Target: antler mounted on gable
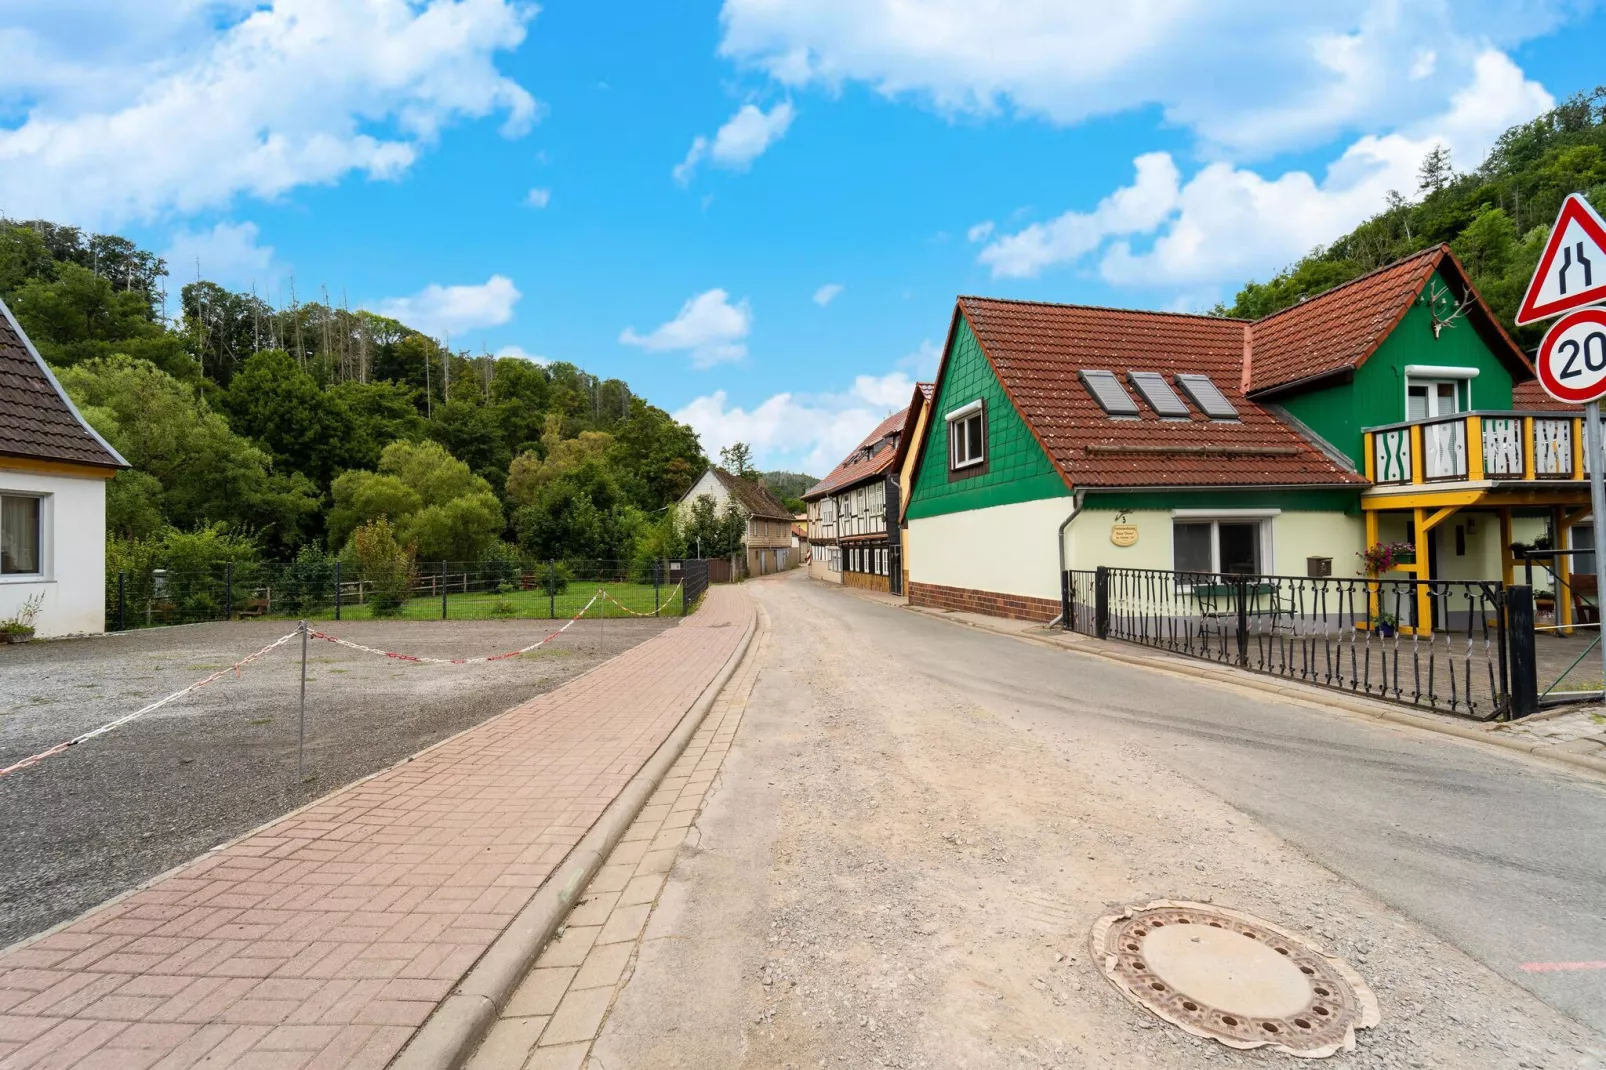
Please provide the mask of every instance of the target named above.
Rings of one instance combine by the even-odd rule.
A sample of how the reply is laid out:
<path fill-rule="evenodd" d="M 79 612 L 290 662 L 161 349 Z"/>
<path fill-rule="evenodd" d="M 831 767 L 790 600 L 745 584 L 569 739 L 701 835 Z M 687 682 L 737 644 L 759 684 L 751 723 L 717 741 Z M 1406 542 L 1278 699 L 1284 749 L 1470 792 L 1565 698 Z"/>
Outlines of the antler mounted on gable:
<path fill-rule="evenodd" d="M 1470 289 L 1458 302 L 1447 285 L 1434 277 L 1422 299 L 1432 317 L 1432 328 L 1435 339 L 1440 337 L 1444 329 L 1454 326 L 1476 302 L 1476 296 Z"/>

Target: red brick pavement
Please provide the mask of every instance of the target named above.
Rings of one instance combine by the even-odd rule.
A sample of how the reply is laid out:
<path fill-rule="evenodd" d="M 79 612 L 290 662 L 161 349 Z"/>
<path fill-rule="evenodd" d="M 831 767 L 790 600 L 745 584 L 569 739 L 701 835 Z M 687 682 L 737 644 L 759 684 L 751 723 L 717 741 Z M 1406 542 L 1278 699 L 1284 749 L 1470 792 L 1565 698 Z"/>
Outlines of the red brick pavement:
<path fill-rule="evenodd" d="M 750 601 L 740 587 L 715 587 L 698 614 L 586 675 L 364 782 L 359 782 L 43 938 L 0 955 L 0 1069 L 229 1067 L 298 1070 L 382 1067 L 397 1053 L 675 726 L 733 653 L 752 615 Z"/>

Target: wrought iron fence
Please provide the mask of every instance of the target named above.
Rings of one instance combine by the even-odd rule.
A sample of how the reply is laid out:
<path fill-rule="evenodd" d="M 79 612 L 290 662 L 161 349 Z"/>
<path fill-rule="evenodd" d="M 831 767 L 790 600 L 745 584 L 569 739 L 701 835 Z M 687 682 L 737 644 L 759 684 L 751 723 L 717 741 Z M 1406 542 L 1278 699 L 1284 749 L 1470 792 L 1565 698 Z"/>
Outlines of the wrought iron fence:
<path fill-rule="evenodd" d="M 299 560 L 290 562 L 225 562 L 204 567 L 110 571 L 107 577 L 107 630 L 249 618 L 369 619 L 380 616 L 407 619 L 561 619 L 574 615 L 601 588 L 608 593 L 589 610 L 590 616 L 683 615 L 696 599 L 687 599 L 676 562 L 488 560 L 419 562 L 409 568 L 372 570 L 334 559 Z"/>
<path fill-rule="evenodd" d="M 1450 581 L 1238 575 L 1102 568 L 1092 572 L 1067 572 L 1064 581 L 1068 628 L 1085 634 L 1128 641 L 1186 656 L 1216 661 L 1298 681 L 1486 720 L 1507 711 L 1510 691 L 1506 651 L 1505 591 L 1499 583 Z"/>

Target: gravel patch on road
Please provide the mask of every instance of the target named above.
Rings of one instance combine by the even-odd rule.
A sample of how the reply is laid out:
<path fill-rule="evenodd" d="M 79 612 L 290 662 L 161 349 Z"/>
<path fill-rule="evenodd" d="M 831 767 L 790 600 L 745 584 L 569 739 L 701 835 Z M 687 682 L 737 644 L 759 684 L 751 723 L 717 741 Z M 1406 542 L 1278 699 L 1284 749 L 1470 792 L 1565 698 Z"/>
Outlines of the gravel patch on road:
<path fill-rule="evenodd" d="M 1325 869 L 1250 818 L 1084 718 L 1066 718 L 1064 729 L 1038 731 L 885 657 L 843 622 L 812 612 L 793 582 L 753 585 L 776 633 L 734 746 L 666 888 L 633 972 L 594 1050 L 593 1065 L 610 1069 L 693 1067 L 1165 1067 L 1287 1065 L 1284 1055 L 1234 1051 L 1170 1028 L 1124 1001 L 1090 961 L 1087 932 L 1100 916 L 1159 899 L 1201 900 L 1245 910 L 1291 929 L 1350 961 L 1379 995 L 1384 1020 L 1332 1065 L 1371 1068 L 1601 1067 L 1601 1040 L 1403 915 Z"/>
<path fill-rule="evenodd" d="M 520 658 L 480 665 L 440 666 L 396 661 L 313 640 L 308 649 L 306 778 L 296 778 L 300 639 L 242 670 L 122 728 L 0 780 L 0 947 L 52 926 L 290 810 L 543 693 L 677 623 L 673 620 L 611 620 L 579 622 L 552 643 Z M 9 765 L 196 681 L 282 635 L 293 626 L 277 621 L 219 623 L 0 648 L 0 766 Z M 469 657 L 520 648 L 552 631 L 550 621 L 394 622 L 324 624 L 324 630 L 366 645 L 437 657 Z"/>

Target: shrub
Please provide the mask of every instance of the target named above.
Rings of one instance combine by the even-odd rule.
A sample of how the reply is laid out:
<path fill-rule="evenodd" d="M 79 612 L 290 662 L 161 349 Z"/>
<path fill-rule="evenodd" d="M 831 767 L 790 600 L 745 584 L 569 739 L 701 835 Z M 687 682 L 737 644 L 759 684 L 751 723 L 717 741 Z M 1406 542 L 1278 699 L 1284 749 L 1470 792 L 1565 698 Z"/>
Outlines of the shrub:
<path fill-rule="evenodd" d="M 291 563 L 284 567 L 280 580 L 280 591 L 275 592 L 275 602 L 282 602 L 283 608 L 292 613 L 300 613 L 333 601 L 334 558 L 315 545 L 309 544 L 300 549 Z"/>
<path fill-rule="evenodd" d="M 400 546 L 387 517 L 381 516 L 356 529 L 349 544 L 352 557 L 368 590 L 368 600 L 374 617 L 397 616 L 417 580 L 413 548 Z"/>
<path fill-rule="evenodd" d="M 510 617 L 516 614 L 517 610 L 517 606 L 510 600 L 506 598 L 501 598 L 492 605 L 491 610 L 492 615 L 500 617 Z"/>

